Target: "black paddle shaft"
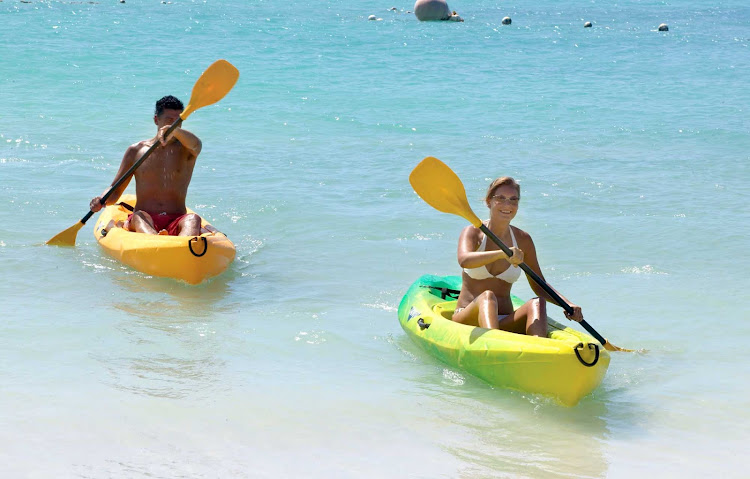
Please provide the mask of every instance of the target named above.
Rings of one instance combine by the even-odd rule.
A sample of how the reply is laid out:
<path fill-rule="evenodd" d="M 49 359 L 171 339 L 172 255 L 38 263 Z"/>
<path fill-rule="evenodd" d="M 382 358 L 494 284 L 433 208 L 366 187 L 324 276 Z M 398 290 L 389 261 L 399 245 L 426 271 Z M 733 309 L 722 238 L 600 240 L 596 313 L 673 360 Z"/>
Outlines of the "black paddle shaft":
<path fill-rule="evenodd" d="M 573 310 L 570 305 L 525 263 L 520 263 L 519 267 L 552 297 L 558 305 L 562 307 L 569 315 L 573 315 Z M 486 226 L 482 223 L 480 230 L 493 240 L 508 257 L 513 255 L 512 251 Z M 604 346 L 607 340 L 604 338 L 588 324 L 585 320 L 581 320 L 580 324 Z"/>
<path fill-rule="evenodd" d="M 159 145 L 160 141 L 157 140 L 129 170 L 113 184 L 107 192 L 103 196 L 100 201 L 101 206 L 105 206 L 106 201 L 117 188 L 132 175 L 137 168 L 142 164 Z M 182 122 L 182 118 L 178 118 L 163 135 L 163 138 L 167 138 L 176 128 L 180 126 Z M 93 211 L 89 211 L 82 219 L 80 222 L 84 224 L 89 220 L 94 213 Z"/>

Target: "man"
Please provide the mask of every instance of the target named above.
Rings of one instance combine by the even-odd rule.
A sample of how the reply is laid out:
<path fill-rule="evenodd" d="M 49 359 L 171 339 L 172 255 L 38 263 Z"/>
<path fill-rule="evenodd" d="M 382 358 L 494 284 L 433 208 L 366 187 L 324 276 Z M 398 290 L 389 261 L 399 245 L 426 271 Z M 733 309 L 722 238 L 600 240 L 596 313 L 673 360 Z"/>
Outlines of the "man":
<path fill-rule="evenodd" d="M 122 227 L 131 231 L 150 234 L 164 234 L 184 236 L 198 236 L 201 232 L 201 218 L 195 214 L 187 214 L 185 201 L 196 160 L 202 148 L 201 140 L 193 134 L 181 128 L 176 128 L 167 139 L 163 137 L 167 130 L 179 117 L 184 108 L 182 101 L 170 95 L 162 98 L 156 102 L 154 121 L 157 127 L 157 133 L 154 138 L 141 141 L 130 146 L 125 153 L 113 184 L 156 142 L 161 143 L 135 172 L 137 202 L 133 213 Z M 107 198 L 106 205 L 115 204 L 130 182 L 130 177 Z M 102 208 L 100 195 L 90 201 L 90 211 L 97 212 Z"/>

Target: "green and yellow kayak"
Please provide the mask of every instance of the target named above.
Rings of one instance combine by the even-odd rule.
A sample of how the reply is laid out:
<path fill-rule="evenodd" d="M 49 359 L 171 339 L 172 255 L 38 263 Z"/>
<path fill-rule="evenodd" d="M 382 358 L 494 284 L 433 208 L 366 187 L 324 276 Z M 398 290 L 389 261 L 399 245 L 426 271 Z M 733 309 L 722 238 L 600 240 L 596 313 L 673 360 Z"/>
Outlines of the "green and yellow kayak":
<path fill-rule="evenodd" d="M 136 195 L 123 195 L 116 204 L 103 209 L 94 228 L 94 234 L 98 242 L 107 254 L 138 271 L 154 276 L 172 278 L 191 284 L 198 284 L 225 271 L 233 261 L 236 251 L 232 242 L 222 233 L 206 233 L 199 236 L 172 236 L 154 235 L 131 232 L 119 227 L 107 228 L 111 221 L 125 221 L 136 203 Z M 203 220 L 201 225 L 205 227 L 210 224 Z M 194 212 L 188 208 L 188 213 Z"/>
<path fill-rule="evenodd" d="M 550 319 L 547 339 L 465 325 L 451 321 L 456 303 L 456 293 L 461 287 L 461 278 L 457 276 L 445 276 L 423 275 L 411 286 L 401 301 L 398 312 L 400 324 L 412 340 L 423 349 L 448 365 L 465 371 L 495 386 L 552 397 L 565 406 L 574 406 L 585 396 L 598 387 L 605 375 L 610 361 L 610 355 L 594 338 L 558 323 Z M 513 295 L 514 306 L 519 307 L 524 301 Z"/>

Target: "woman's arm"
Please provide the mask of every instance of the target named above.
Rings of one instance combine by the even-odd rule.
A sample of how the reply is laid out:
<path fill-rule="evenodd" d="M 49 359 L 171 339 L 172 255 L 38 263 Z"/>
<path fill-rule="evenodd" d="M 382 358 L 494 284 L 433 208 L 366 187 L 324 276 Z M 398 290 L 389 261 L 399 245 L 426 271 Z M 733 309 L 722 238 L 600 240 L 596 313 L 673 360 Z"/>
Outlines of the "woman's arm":
<path fill-rule="evenodd" d="M 480 243 L 480 230 L 470 225 L 463 230 L 460 236 L 458 246 L 457 257 L 459 265 L 463 268 L 475 268 L 489 264 L 499 260 L 509 258 L 502 250 L 482 251 L 480 252 L 476 251 Z M 523 261 L 523 252 L 516 248 L 510 248 L 513 252 L 513 263 L 516 264 Z"/>
<path fill-rule="evenodd" d="M 518 245 L 522 245 L 525 252 L 525 262 L 527 266 L 539 276 L 542 280 L 546 282 L 542 273 L 538 260 L 535 248 L 533 241 L 528 233 L 523 232 L 517 236 Z M 527 274 L 527 279 L 531 288 L 536 295 L 552 303 L 562 307 L 548 293 Z M 550 285 L 546 284 L 569 305 L 573 308 L 573 315 L 569 316 L 566 311 L 566 318 L 581 322 L 583 318 L 581 307 L 573 303 L 566 298 Z"/>

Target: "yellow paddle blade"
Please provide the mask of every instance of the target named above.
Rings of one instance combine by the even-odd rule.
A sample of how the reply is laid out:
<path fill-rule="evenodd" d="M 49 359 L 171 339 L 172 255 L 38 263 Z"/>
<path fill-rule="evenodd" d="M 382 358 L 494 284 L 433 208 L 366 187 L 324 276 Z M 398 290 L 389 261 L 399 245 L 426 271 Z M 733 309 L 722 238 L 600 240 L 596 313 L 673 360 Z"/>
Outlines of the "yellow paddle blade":
<path fill-rule="evenodd" d="M 239 72 L 232 64 L 225 60 L 221 59 L 210 65 L 197 81 L 193 88 L 189 103 L 180 116 L 182 120 L 186 120 L 191 113 L 196 110 L 215 103 L 222 99 L 233 87 L 236 83 L 239 76 Z"/>
<path fill-rule="evenodd" d="M 459 177 L 444 163 L 435 157 L 426 157 L 414 168 L 409 177 L 410 184 L 416 193 L 428 204 L 439 211 L 460 216 L 464 218 L 477 228 L 483 223 L 473 212 L 467 199 L 464 186 Z"/>
<path fill-rule="evenodd" d="M 47 245 L 64 246 L 75 246 L 77 234 L 80 229 L 85 225 L 79 221 L 76 224 L 61 232 L 46 242 Z"/>
<path fill-rule="evenodd" d="M 607 340 L 606 341 L 604 345 L 605 349 L 611 351 L 628 352 L 632 352 L 645 353 L 648 352 L 644 349 L 635 350 L 624 348 L 619 347 L 615 345 L 614 345 Z"/>

